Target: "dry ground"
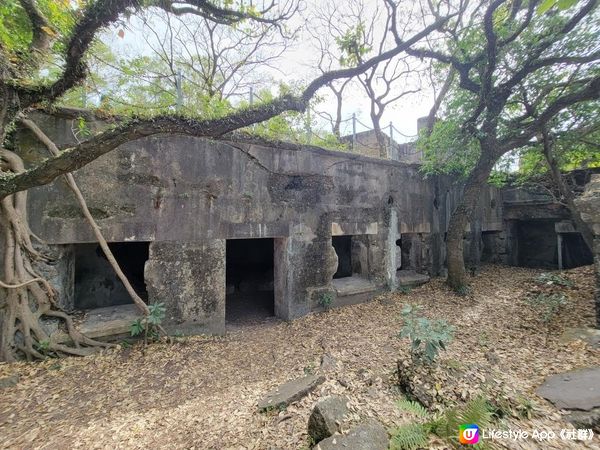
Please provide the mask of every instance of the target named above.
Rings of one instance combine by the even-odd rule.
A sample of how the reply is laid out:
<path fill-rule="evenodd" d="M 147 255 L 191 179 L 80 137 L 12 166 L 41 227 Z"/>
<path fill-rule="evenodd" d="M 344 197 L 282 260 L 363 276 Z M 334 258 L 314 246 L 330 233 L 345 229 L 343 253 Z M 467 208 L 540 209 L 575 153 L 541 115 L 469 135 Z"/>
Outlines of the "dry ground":
<path fill-rule="evenodd" d="M 582 344 L 560 345 L 557 340 L 564 327 L 593 325 L 592 271 L 591 266 L 568 272 L 577 285 L 569 290 L 570 303 L 549 333 L 523 298 L 538 270 L 488 266 L 474 279 L 472 295 L 466 298 L 456 297 L 438 279 L 408 294 L 388 294 L 369 303 L 311 315 L 290 323 L 274 322 L 238 330 L 223 338 L 198 337 L 183 339 L 173 345 L 156 344 L 144 353 L 138 348 L 117 350 L 93 357 L 52 360 L 36 364 L 0 365 L 0 377 L 19 373 L 20 380 L 17 386 L 0 390 L 0 448 L 168 448 L 235 449 L 302 448 L 307 446 L 306 422 L 315 399 L 333 392 L 348 395 L 356 419 L 373 416 L 390 428 L 408 419 L 393 406 L 398 394 L 392 382 L 397 356 L 406 354 L 407 342 L 397 339 L 402 305 L 409 302 L 425 305 L 428 317 L 445 318 L 457 327 L 456 338 L 442 358 L 456 366 L 485 368 L 488 375 L 535 402 L 538 417 L 516 425 L 525 430 L 544 427 L 555 430 L 568 426 L 553 407 L 533 393 L 547 374 L 600 364 L 600 352 Z M 338 362 L 337 368 L 326 373 L 327 380 L 315 393 L 279 413 L 261 414 L 256 411 L 257 400 L 272 388 L 307 371 L 318 370 L 323 353 L 331 354 Z M 598 437 L 588 444 L 573 444 L 572 448 L 600 448 Z M 485 355 L 492 348 L 499 359 L 489 362 Z M 552 448 L 549 444 L 528 443 L 528 448 Z M 567 444 L 559 442 L 553 448 L 565 448 Z"/>

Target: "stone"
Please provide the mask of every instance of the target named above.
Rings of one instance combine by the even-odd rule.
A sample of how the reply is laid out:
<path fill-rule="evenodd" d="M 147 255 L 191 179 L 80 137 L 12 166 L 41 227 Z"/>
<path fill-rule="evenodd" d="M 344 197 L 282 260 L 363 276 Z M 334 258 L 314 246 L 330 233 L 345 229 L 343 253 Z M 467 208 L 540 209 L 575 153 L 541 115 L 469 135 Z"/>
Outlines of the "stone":
<path fill-rule="evenodd" d="M 270 392 L 262 399 L 258 403 L 259 410 L 264 411 L 275 409 L 282 409 L 307 395 L 326 380 L 323 376 L 308 375 L 307 376 L 293 380 L 287 382 Z"/>
<path fill-rule="evenodd" d="M 593 429 L 596 433 L 600 433 L 600 408 L 595 408 L 589 411 L 573 411 L 568 417 L 567 415 L 567 420 L 573 424 L 576 427 L 580 429 Z"/>
<path fill-rule="evenodd" d="M 83 320 L 78 329 L 87 336 L 93 339 L 107 339 L 130 334 L 131 325 L 134 321 L 142 316 L 142 314 L 137 306 L 133 304 L 121 305 L 98 308 L 87 311 Z M 61 331 L 51 334 L 51 341 L 59 343 L 69 342 L 70 338 L 67 334 Z"/>
<path fill-rule="evenodd" d="M 328 372 L 335 371 L 337 367 L 338 362 L 336 358 L 327 353 L 321 357 L 321 362 L 320 367 L 321 371 L 326 372 Z"/>
<path fill-rule="evenodd" d="M 370 420 L 359 425 L 351 430 L 346 435 L 337 434 L 325 439 L 317 444 L 313 449 L 320 450 L 333 450 L 337 449 L 358 450 L 388 450 L 389 438 L 386 430 L 381 424 L 374 420 Z"/>
<path fill-rule="evenodd" d="M 0 389 L 2 389 L 12 387 L 16 385 L 19 381 L 19 376 L 17 375 L 11 375 L 11 376 L 0 378 Z"/>
<path fill-rule="evenodd" d="M 413 270 L 398 270 L 397 273 L 397 281 L 398 285 L 403 287 L 412 288 L 417 287 L 429 282 L 430 278 L 429 276 L 424 274 L 420 274 Z"/>
<path fill-rule="evenodd" d="M 493 365 L 497 365 L 500 361 L 498 355 L 492 350 L 485 353 L 485 357 L 488 362 Z"/>
<path fill-rule="evenodd" d="M 335 433 L 340 431 L 340 427 L 349 411 L 347 407 L 348 399 L 342 396 L 331 396 L 316 403 L 309 418 L 308 425 L 308 433 L 315 443 L 331 436 Z"/>
<path fill-rule="evenodd" d="M 536 390 L 537 394 L 547 399 L 559 408 L 563 409 L 589 411 L 600 406 L 600 367 L 593 367 L 569 372 L 548 377 L 545 381 L 543 385 Z"/>
<path fill-rule="evenodd" d="M 585 342 L 589 345 L 594 348 L 600 348 L 600 330 L 591 328 L 569 328 L 564 331 L 559 340 L 560 343 L 564 344 L 568 344 L 574 341 L 580 340 Z"/>

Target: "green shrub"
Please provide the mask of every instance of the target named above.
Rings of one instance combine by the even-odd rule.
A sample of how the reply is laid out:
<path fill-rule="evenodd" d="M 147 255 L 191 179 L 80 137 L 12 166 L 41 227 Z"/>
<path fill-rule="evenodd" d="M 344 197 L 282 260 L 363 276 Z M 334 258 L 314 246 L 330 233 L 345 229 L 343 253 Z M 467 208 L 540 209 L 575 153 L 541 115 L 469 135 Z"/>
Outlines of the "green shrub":
<path fill-rule="evenodd" d="M 447 344 L 452 341 L 454 328 L 444 320 L 430 320 L 420 315 L 421 307 L 415 306 L 409 304 L 404 307 L 402 311 L 403 325 L 399 337 L 401 338 L 408 337 L 411 342 L 411 355 L 414 361 L 421 361 L 431 363 L 435 360 L 438 355 L 440 350 L 445 350 Z"/>
<path fill-rule="evenodd" d="M 573 282 L 560 274 L 554 273 L 542 273 L 536 278 L 536 282 L 540 284 L 553 285 L 558 285 L 562 286 L 569 287 L 573 286 Z"/>
<path fill-rule="evenodd" d="M 463 424 L 477 424 L 480 428 L 484 428 L 488 426 L 492 423 L 493 415 L 493 409 L 490 404 L 484 397 L 480 396 L 462 405 L 446 410 L 440 418 L 432 422 L 431 427 L 432 432 L 441 438 L 450 443 L 455 447 L 459 446 L 458 437 L 459 426 Z"/>
<path fill-rule="evenodd" d="M 390 441 L 390 450 L 415 450 L 427 447 L 430 432 L 425 424 L 413 422 L 396 428 L 392 432 L 392 437 Z"/>
<path fill-rule="evenodd" d="M 541 293 L 534 296 L 527 298 L 527 302 L 533 307 L 540 312 L 542 320 L 546 323 L 550 322 L 563 306 L 567 304 L 567 297 L 561 293 L 555 293 L 549 294 Z"/>
<path fill-rule="evenodd" d="M 149 315 L 137 319 L 130 325 L 130 332 L 131 336 L 139 336 L 143 334 L 144 338 L 144 344 L 147 344 L 148 339 L 155 340 L 159 338 L 159 327 L 165 316 L 166 309 L 163 303 L 156 303 L 149 305 Z"/>
<path fill-rule="evenodd" d="M 326 293 L 322 293 L 319 297 L 318 301 L 318 305 L 322 307 L 327 310 L 331 307 L 333 300 L 333 295 L 330 291 Z"/>
<path fill-rule="evenodd" d="M 456 448 L 460 447 L 458 439 L 459 425 L 475 423 L 481 428 L 489 426 L 493 420 L 493 409 L 485 397 L 477 397 L 463 405 L 455 406 L 435 415 L 430 413 L 419 403 L 407 400 L 401 400 L 396 403 L 399 409 L 415 416 L 418 420 L 392 430 L 391 434 L 390 449 L 395 450 L 415 450 L 421 448 L 426 448 L 431 433 L 435 434 L 449 444 Z M 482 448 L 486 446 L 482 443 L 475 446 L 475 448 Z"/>

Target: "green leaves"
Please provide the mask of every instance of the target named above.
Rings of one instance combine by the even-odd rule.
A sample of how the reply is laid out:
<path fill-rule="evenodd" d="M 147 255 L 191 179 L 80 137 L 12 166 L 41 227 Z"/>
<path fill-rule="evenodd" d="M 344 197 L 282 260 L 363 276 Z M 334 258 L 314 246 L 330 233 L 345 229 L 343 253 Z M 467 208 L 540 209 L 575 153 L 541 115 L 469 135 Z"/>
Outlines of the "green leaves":
<path fill-rule="evenodd" d="M 415 361 L 422 361 L 428 363 L 432 363 L 436 358 L 440 351 L 444 351 L 448 343 L 452 341 L 453 337 L 454 328 L 444 320 L 431 320 L 420 316 L 421 307 L 410 305 L 404 307 L 401 314 L 404 322 L 399 335 L 400 338 L 409 338 L 411 342 L 411 355 Z"/>
<path fill-rule="evenodd" d="M 567 304 L 567 297 L 562 293 L 555 293 L 550 294 L 540 293 L 531 297 L 527 298 L 527 301 L 531 306 L 539 311 L 542 321 L 547 324 L 555 317 L 562 307 Z"/>
<path fill-rule="evenodd" d="M 366 43 L 365 28 L 364 23 L 359 23 L 356 27 L 350 29 L 341 37 L 336 38 L 336 42 L 342 53 L 340 60 L 340 64 L 343 66 L 349 67 L 357 65 L 367 53 L 373 48 Z"/>
<path fill-rule="evenodd" d="M 411 423 L 404 425 L 397 428 L 392 431 L 392 438 L 390 442 L 390 450 L 415 450 L 427 447 L 428 441 L 429 433 L 424 424 L 416 423 Z"/>
<path fill-rule="evenodd" d="M 139 336 L 143 334 L 152 338 L 158 338 L 158 327 L 162 322 L 165 316 L 166 309 L 163 303 L 155 303 L 150 305 L 149 306 L 149 314 L 145 317 L 136 319 L 130 326 L 130 332 L 131 336 Z"/>
<path fill-rule="evenodd" d="M 131 336 L 138 336 L 144 331 L 145 327 L 143 323 L 142 324 L 142 319 L 137 319 L 131 324 L 130 328 L 130 332 Z"/>
<path fill-rule="evenodd" d="M 538 15 L 542 15 L 552 8 L 555 7 L 560 10 L 565 10 L 577 4 L 578 0 L 544 0 L 538 7 L 536 11 Z"/>

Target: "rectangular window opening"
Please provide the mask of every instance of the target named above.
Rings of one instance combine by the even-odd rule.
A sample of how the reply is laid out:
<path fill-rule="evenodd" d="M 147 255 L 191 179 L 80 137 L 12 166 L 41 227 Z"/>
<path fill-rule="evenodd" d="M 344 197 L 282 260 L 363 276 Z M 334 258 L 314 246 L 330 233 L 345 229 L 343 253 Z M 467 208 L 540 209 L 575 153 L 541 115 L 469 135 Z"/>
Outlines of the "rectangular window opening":
<path fill-rule="evenodd" d="M 95 243 L 74 245 L 75 259 L 75 275 L 74 279 L 75 309 L 85 310 L 129 304 L 133 302 L 125 287 L 116 274 L 99 245 Z M 109 247 L 120 267 L 136 292 L 143 300 L 147 302 L 148 296 L 144 279 L 144 267 L 149 255 L 149 242 L 116 242 L 109 243 Z"/>

